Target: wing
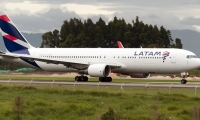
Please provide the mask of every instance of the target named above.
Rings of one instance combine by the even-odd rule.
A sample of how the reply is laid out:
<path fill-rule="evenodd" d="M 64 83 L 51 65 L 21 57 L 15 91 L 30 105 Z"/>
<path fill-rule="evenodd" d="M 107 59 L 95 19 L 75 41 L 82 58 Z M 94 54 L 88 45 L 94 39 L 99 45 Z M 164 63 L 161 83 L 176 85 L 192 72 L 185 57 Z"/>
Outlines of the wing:
<path fill-rule="evenodd" d="M 0 51 L 0 54 L 6 54 L 2 51 Z"/>
<path fill-rule="evenodd" d="M 49 59 L 45 58 L 37 57 L 28 55 L 16 54 L 9 53 L 9 54 L 2 53 L 2 55 L 0 52 L 0 56 L 11 57 L 15 58 L 19 58 L 26 59 L 30 61 L 37 61 L 44 62 L 48 64 L 62 64 L 68 68 L 71 68 L 79 70 L 83 70 L 87 69 L 90 65 L 91 64 L 98 64 L 96 63 L 83 62 L 75 61 L 65 60 L 65 61 L 61 59 L 59 60 L 60 59 L 47 58 Z M 121 65 L 113 63 L 108 63 L 110 64 L 106 64 L 108 65 L 112 68 L 110 69 L 120 68 L 121 66 Z"/>

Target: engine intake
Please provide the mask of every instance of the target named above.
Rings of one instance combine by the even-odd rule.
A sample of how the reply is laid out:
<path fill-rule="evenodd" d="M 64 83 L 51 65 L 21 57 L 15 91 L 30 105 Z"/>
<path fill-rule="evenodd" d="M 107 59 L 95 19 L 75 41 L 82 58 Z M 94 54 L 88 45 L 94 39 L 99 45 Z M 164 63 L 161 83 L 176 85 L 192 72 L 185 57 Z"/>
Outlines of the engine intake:
<path fill-rule="evenodd" d="M 88 68 L 88 74 L 92 77 L 105 77 L 109 76 L 109 75 L 111 71 L 111 69 L 109 65 L 103 64 L 92 64 L 94 65 L 90 65 Z"/>

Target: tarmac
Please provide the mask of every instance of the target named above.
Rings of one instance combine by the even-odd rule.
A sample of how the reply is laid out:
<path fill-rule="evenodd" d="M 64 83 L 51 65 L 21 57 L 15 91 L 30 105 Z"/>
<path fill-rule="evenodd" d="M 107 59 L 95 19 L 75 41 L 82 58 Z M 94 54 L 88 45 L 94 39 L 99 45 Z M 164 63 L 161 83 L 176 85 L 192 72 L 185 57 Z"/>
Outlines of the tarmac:
<path fill-rule="evenodd" d="M 72 77 L 72 78 L 78 75 L 77 73 L 58 73 L 44 72 L 40 72 L 42 73 L 36 72 L 38 73 L 13 73 L 1 74 L 1 76 L 24 76 L 28 77 L 32 76 L 37 77 Z M 180 80 L 183 78 L 179 77 L 174 77 L 174 75 L 168 76 L 169 75 L 164 76 L 166 75 L 153 75 L 147 78 L 138 78 L 141 79 L 151 79 L 166 80 Z M 112 73 L 111 72 L 110 77 L 120 79 L 120 78 L 123 79 L 139 79 L 137 78 L 132 78 L 129 76 L 117 76 L 116 74 Z M 200 80 L 200 77 L 199 77 L 193 76 L 195 77 L 187 77 L 187 80 Z M 89 76 L 88 76 L 89 78 L 91 77 Z"/>

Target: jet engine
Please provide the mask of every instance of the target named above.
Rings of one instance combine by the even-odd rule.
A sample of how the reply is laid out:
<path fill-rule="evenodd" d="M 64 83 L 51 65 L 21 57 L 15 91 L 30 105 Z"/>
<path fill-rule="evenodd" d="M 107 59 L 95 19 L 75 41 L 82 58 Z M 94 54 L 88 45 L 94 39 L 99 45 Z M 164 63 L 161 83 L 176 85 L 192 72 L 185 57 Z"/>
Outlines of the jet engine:
<path fill-rule="evenodd" d="M 129 74 L 131 78 L 146 78 L 150 76 L 150 73 L 131 73 Z"/>
<path fill-rule="evenodd" d="M 88 74 L 92 77 L 105 77 L 109 76 L 109 75 L 111 71 L 111 69 L 109 65 L 103 64 L 93 64 L 89 66 L 88 69 Z"/>

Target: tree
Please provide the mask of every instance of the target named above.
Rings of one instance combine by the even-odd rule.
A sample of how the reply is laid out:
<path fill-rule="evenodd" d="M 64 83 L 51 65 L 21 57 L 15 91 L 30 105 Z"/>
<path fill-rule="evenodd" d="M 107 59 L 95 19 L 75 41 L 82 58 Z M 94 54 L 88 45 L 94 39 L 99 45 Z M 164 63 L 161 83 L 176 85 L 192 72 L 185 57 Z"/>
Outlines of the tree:
<path fill-rule="evenodd" d="M 181 39 L 177 38 L 175 40 L 175 46 L 176 48 L 180 48 L 181 50 L 182 46 Z"/>
<path fill-rule="evenodd" d="M 41 47 L 45 48 L 43 47 L 51 47 L 49 48 L 55 47 L 59 47 L 60 41 L 60 37 L 59 32 L 56 28 L 53 32 L 50 31 L 42 35 L 42 41 L 43 39 L 41 46 Z"/>
<path fill-rule="evenodd" d="M 122 18 L 117 18 L 116 15 L 113 19 L 106 24 L 104 20 L 101 18 L 95 23 L 89 18 L 83 22 L 80 19 L 74 18 L 69 21 L 66 20 L 64 21 L 60 31 L 56 30 L 45 33 L 44 33 L 42 37 L 43 39 L 41 47 L 81 47 L 85 48 L 85 47 L 89 48 L 104 47 L 111 48 L 116 47 L 116 41 L 119 40 L 123 43 L 125 47 L 132 47 L 137 48 L 141 46 L 144 47 L 156 47 L 167 48 L 176 47 L 180 48 L 182 44 L 181 45 L 181 40 L 177 40 L 175 44 L 171 36 L 171 31 L 167 30 L 162 26 L 161 25 L 160 30 L 157 25 L 151 26 L 153 25 L 144 24 L 143 21 L 140 21 L 138 16 L 136 16 L 135 20 L 132 20 L 132 24 L 128 23 Z"/>

